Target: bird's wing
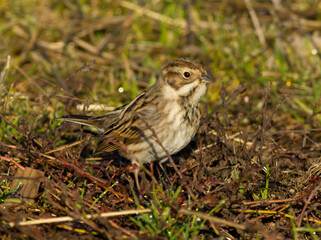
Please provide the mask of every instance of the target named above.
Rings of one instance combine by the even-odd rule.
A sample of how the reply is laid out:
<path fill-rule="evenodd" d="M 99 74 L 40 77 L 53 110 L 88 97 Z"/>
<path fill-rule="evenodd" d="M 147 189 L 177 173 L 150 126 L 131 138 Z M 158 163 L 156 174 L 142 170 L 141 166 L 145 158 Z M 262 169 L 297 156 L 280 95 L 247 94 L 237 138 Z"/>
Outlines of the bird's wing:
<path fill-rule="evenodd" d="M 151 117 L 159 119 L 157 115 L 157 109 L 153 101 L 151 103 L 146 95 L 146 91 L 141 93 L 135 99 L 125 106 L 119 116 L 118 120 L 109 126 L 106 130 L 98 144 L 96 151 L 96 155 L 102 152 L 108 152 L 121 149 L 123 148 L 123 144 L 127 145 L 132 143 L 139 142 L 143 141 L 142 138 L 148 138 L 153 133 L 146 131 L 149 127 L 148 125 L 152 125 L 148 121 Z"/>
<path fill-rule="evenodd" d="M 139 129 L 135 127 L 127 127 L 129 128 L 121 127 L 123 128 L 118 128 L 114 130 L 112 127 L 109 133 L 104 134 L 98 143 L 97 147 L 94 154 L 98 154 L 104 152 L 110 152 L 116 150 L 118 150 L 124 148 L 123 144 L 127 145 L 128 144 L 136 142 L 139 142 L 142 136 L 143 132 Z"/>

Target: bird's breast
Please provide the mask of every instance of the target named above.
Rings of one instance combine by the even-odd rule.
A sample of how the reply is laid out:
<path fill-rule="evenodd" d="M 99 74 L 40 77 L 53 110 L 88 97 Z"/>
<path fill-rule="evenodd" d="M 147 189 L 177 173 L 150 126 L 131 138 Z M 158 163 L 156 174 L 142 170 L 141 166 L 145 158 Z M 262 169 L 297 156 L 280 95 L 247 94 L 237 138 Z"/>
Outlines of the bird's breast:
<path fill-rule="evenodd" d="M 168 104 L 168 105 L 165 109 L 167 112 L 167 121 L 163 124 L 164 126 L 162 131 L 157 133 L 159 136 L 160 140 L 166 149 L 170 154 L 175 154 L 183 148 L 189 143 L 196 133 L 198 129 L 200 122 L 200 109 L 199 105 L 195 106 L 190 105 L 184 106 L 180 105 L 176 103 Z"/>
<path fill-rule="evenodd" d="M 153 161 L 166 159 L 168 156 L 162 147 L 166 149 L 170 155 L 174 154 L 182 149 L 192 140 L 198 129 L 200 121 L 200 109 L 199 105 L 183 105 L 175 101 L 171 102 L 169 101 L 159 110 L 162 114 L 158 114 L 158 120 L 154 119 L 148 123 L 154 131 L 161 144 L 161 146 L 149 128 L 144 131 L 142 141 L 138 143 L 127 145 L 128 149 L 137 160 L 141 163 L 145 163 Z M 148 121 L 148 117 L 146 116 L 146 121 Z"/>

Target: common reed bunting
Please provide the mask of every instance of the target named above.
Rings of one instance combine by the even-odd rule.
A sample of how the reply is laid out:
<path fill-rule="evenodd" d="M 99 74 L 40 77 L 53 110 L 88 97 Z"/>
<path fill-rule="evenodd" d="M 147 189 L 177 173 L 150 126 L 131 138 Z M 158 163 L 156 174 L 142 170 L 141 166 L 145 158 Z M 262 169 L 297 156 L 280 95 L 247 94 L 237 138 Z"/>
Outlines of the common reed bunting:
<path fill-rule="evenodd" d="M 96 127 L 102 133 L 95 152 L 97 154 L 104 152 L 110 152 L 116 150 L 120 150 L 120 154 L 131 160 L 134 165 L 139 165 L 153 161 L 165 162 L 168 158 L 168 154 L 172 155 L 184 148 L 192 139 L 199 128 L 201 115 L 200 104 L 200 100 L 206 92 L 210 79 L 201 64 L 189 58 L 178 58 L 167 63 L 162 70 L 158 79 L 154 85 L 144 91 L 130 102 L 104 115 L 96 117 L 79 115 L 71 115 L 63 117 L 62 119 L 70 122 Z M 137 188 L 140 191 L 138 176 L 139 167 L 134 173 Z M 163 148 L 167 150 L 166 154 Z"/>

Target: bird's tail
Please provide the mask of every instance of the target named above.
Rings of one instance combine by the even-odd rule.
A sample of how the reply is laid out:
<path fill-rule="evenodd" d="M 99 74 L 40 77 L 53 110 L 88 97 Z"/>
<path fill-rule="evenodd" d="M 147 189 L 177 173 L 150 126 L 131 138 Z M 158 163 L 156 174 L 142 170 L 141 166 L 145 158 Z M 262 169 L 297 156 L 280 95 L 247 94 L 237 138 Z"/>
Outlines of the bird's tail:
<path fill-rule="evenodd" d="M 94 127 L 98 129 L 98 130 L 102 132 L 104 131 L 103 124 L 101 120 L 101 119 L 95 117 L 83 115 L 68 115 L 57 119 L 62 120 L 64 120 L 70 122 L 79 124 Z"/>

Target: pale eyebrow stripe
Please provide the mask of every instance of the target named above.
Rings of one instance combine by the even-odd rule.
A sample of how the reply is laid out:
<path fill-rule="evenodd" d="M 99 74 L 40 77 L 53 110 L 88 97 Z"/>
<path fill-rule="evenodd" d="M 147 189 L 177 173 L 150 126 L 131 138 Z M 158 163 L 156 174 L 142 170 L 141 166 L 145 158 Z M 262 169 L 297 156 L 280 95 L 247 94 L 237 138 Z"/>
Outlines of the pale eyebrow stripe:
<path fill-rule="evenodd" d="M 172 67 L 164 69 L 165 70 L 164 72 L 165 74 L 169 72 L 178 72 L 182 70 L 183 68 L 183 71 L 188 71 L 192 73 L 196 73 L 200 71 L 199 69 L 192 69 L 188 67 L 182 67 L 184 68 L 177 66 L 173 67 Z"/>

